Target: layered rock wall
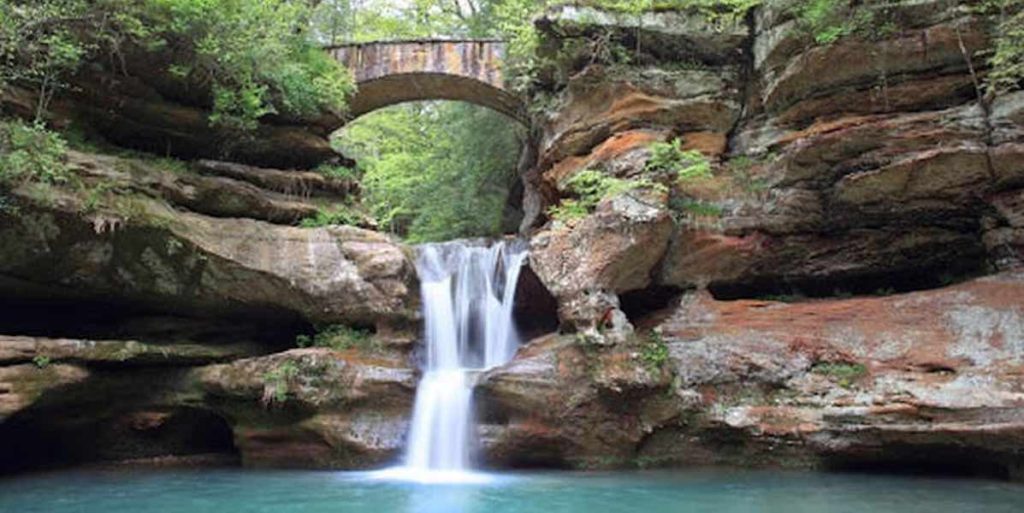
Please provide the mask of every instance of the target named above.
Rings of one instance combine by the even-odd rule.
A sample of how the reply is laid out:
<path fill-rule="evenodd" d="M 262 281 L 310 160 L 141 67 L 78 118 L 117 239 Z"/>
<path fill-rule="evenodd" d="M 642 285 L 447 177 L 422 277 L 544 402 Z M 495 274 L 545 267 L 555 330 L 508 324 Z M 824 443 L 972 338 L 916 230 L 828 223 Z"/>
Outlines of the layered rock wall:
<path fill-rule="evenodd" d="M 555 8 L 541 24 L 547 52 L 559 63 L 534 94 L 548 103 L 537 166 L 526 176 L 536 215 L 523 226 L 532 236 L 531 265 L 558 301 L 563 334 L 532 342 L 511 365 L 487 374 L 480 399 L 487 413 L 487 451 L 495 465 L 615 466 L 719 464 L 840 468 L 888 467 L 1019 476 L 1022 458 L 1020 364 L 1024 349 L 1019 206 L 1024 177 L 1020 92 L 994 92 L 983 89 L 997 21 L 968 2 L 938 0 L 862 5 L 877 22 L 868 30 L 818 44 L 800 23 L 798 2 L 768 1 L 745 17 L 713 19 L 696 11 L 624 15 L 578 6 Z M 604 197 L 583 218 L 549 217 L 550 207 L 579 197 L 571 179 L 586 170 L 639 185 Z M 652 143 L 676 139 L 707 157 L 712 172 L 706 177 L 667 175 L 651 165 Z M 614 59 L 593 41 L 618 41 L 629 60 Z"/>

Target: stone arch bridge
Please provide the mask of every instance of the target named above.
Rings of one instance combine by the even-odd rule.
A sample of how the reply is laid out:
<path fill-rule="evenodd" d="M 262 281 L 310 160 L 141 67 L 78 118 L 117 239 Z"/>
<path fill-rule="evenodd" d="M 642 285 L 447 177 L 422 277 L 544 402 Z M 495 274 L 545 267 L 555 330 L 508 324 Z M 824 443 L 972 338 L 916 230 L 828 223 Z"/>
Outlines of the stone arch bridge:
<path fill-rule="evenodd" d="M 352 70 L 359 90 L 349 103 L 351 115 L 357 117 L 379 108 L 403 102 L 425 100 L 460 100 L 491 108 L 525 124 L 527 118 L 525 107 L 519 99 L 505 89 L 502 68 L 506 43 L 492 39 L 467 39 L 463 40 L 419 40 L 363 43 L 333 46 L 326 49 L 334 58 Z"/>

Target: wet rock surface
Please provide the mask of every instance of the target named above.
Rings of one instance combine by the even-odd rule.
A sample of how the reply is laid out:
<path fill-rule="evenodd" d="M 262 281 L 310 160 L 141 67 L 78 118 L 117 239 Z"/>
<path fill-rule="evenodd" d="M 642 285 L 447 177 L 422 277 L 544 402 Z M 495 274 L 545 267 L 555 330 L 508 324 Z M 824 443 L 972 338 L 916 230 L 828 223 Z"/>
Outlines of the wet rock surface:
<path fill-rule="evenodd" d="M 644 364 L 645 349 L 587 349 L 570 337 L 533 341 L 508 366 L 488 372 L 481 385 L 480 399 L 488 413 L 487 455 L 500 464 L 575 466 L 645 466 L 723 464 L 833 468 L 944 468 L 954 461 L 963 469 L 1007 477 L 1020 467 L 1024 423 L 1020 377 L 1024 355 L 1024 311 L 1020 302 L 1024 281 L 1020 274 L 1002 274 L 940 289 L 881 297 L 811 300 L 795 303 L 753 300 L 719 301 L 700 293 L 686 295 L 654 326 L 666 349 L 664 362 L 655 367 Z"/>

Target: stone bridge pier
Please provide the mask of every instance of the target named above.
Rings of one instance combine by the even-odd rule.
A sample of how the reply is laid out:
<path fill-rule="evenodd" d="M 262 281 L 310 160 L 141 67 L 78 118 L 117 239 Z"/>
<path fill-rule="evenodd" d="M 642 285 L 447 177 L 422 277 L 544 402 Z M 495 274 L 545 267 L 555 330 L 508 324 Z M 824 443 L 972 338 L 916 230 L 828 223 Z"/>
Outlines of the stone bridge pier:
<path fill-rule="evenodd" d="M 425 40 L 363 43 L 330 47 L 326 50 L 337 60 L 353 71 L 359 92 L 350 100 L 350 115 L 357 117 L 377 109 L 402 102 L 428 100 L 460 100 L 487 107 L 525 123 L 527 119 L 525 107 L 519 99 L 505 89 L 502 69 L 506 43 L 499 40 L 485 39 L 468 40 Z"/>

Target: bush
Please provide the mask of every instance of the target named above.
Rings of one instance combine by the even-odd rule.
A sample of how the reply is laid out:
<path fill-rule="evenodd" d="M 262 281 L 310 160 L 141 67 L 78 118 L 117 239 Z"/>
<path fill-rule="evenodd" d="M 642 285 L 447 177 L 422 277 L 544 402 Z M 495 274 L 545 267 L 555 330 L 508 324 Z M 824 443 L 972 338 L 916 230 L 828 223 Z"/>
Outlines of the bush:
<path fill-rule="evenodd" d="M 82 0 L 0 0 L 0 89 L 13 82 L 32 88 L 38 94 L 35 110 L 35 121 L 40 122 L 53 96 L 67 85 L 64 80 L 68 74 L 74 71 L 91 48 L 90 44 L 81 37 L 67 20 L 82 20 L 88 16 L 88 4 Z"/>
<path fill-rule="evenodd" d="M 357 180 L 359 177 L 359 173 L 357 169 L 339 165 L 322 164 L 313 170 L 323 176 L 330 179 L 343 180 Z"/>
<path fill-rule="evenodd" d="M 316 335 L 299 335 L 296 339 L 297 347 L 324 347 L 336 350 L 345 350 L 352 349 L 377 350 L 373 333 L 369 330 L 343 325 L 329 325 L 317 331 Z"/>
<path fill-rule="evenodd" d="M 558 204 L 550 207 L 547 212 L 550 217 L 561 222 L 569 222 L 580 219 L 589 214 L 590 210 L 578 200 L 572 199 L 565 199 Z"/>
<path fill-rule="evenodd" d="M 817 44 L 828 45 L 848 36 L 857 36 L 870 39 L 876 39 L 886 37 L 896 31 L 897 27 L 888 16 L 888 11 L 884 3 L 871 4 L 847 0 L 799 0 L 791 8 L 796 20 L 797 28 L 802 31 Z"/>
<path fill-rule="evenodd" d="M 345 207 L 341 207 L 333 210 L 326 210 L 322 209 L 317 212 L 316 216 L 302 220 L 300 226 L 306 228 L 312 228 L 337 225 L 346 225 L 353 226 L 358 225 L 361 220 L 359 215 Z"/>
<path fill-rule="evenodd" d="M 670 208 L 675 212 L 681 214 L 686 213 L 698 217 L 720 217 L 724 214 L 724 210 L 722 206 L 710 202 L 680 197 L 675 197 L 670 200 Z"/>
<path fill-rule="evenodd" d="M 41 369 L 45 368 L 49 366 L 51 362 L 51 357 L 44 355 L 38 354 L 32 358 L 33 363 L 37 368 Z"/>
<path fill-rule="evenodd" d="M 668 142 L 657 142 L 650 145 L 651 156 L 644 167 L 649 171 L 668 174 L 674 174 L 678 180 L 684 181 L 703 178 L 708 178 L 712 176 L 711 163 L 703 154 L 696 150 L 683 150 L 681 142 L 678 138 Z"/>
<path fill-rule="evenodd" d="M 562 221 L 569 221 L 583 217 L 594 209 L 602 199 L 617 195 L 639 187 L 653 185 L 645 180 L 625 180 L 608 176 L 597 170 L 587 169 L 578 172 L 566 182 L 566 190 L 577 197 L 564 200 L 559 204 L 549 208 L 548 213 L 552 218 Z"/>
<path fill-rule="evenodd" d="M 40 125 L 32 125 L 17 121 L 0 122 L 0 187 L 13 187 L 28 182 L 51 184 L 67 183 L 72 175 L 65 161 L 66 143 L 59 135 L 46 129 Z"/>
<path fill-rule="evenodd" d="M 990 61 L 992 69 L 988 77 L 988 87 L 991 92 L 997 93 L 1020 89 L 1024 81 L 1024 10 L 1016 0 L 989 0 L 987 4 L 991 10 L 998 12 L 1001 19 L 997 27 L 995 37 L 995 48 Z M 1012 13 L 1011 8 L 1015 8 L 1018 12 Z"/>
<path fill-rule="evenodd" d="M 661 334 L 653 330 L 641 348 L 640 359 L 651 372 L 656 372 L 668 361 L 669 355 L 669 350 Z"/>
<path fill-rule="evenodd" d="M 265 405 L 269 405 L 273 403 L 284 403 L 287 399 L 291 382 L 298 374 L 298 367 L 295 362 L 289 360 L 279 365 L 273 370 L 266 372 L 263 376 L 264 387 L 261 402 Z"/>

